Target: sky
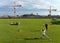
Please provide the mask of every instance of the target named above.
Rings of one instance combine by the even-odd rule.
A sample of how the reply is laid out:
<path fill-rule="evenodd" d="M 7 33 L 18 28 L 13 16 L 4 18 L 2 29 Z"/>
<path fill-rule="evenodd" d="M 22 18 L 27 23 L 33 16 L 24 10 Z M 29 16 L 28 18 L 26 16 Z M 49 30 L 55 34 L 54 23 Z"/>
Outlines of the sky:
<path fill-rule="evenodd" d="M 52 9 L 57 9 L 57 10 L 60 10 L 60 0 L 0 0 L 0 14 L 4 14 L 8 12 L 13 14 L 13 5 L 14 5 L 14 1 L 16 2 L 16 5 L 23 5 L 21 7 L 16 7 L 17 8 L 17 12 L 19 13 L 19 12 L 22 12 L 23 13 L 24 10 L 26 14 L 28 10 L 30 11 L 34 10 L 34 11 L 39 11 L 40 9 L 49 9 L 50 5 Z M 25 10 L 26 10 L 26 11 Z M 10 12 L 9 11 L 10 11 Z"/>

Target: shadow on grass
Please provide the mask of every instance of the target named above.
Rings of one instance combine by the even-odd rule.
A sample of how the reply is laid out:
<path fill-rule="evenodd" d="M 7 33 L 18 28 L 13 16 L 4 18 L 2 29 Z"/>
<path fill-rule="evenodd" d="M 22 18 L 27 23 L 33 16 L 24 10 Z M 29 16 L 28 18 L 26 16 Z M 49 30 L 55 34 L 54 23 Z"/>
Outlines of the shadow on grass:
<path fill-rule="evenodd" d="M 57 22 L 51 22 L 53 26 L 54 25 L 60 25 L 60 21 L 55 21 Z"/>
<path fill-rule="evenodd" d="M 24 38 L 24 40 L 39 40 L 41 38 Z"/>

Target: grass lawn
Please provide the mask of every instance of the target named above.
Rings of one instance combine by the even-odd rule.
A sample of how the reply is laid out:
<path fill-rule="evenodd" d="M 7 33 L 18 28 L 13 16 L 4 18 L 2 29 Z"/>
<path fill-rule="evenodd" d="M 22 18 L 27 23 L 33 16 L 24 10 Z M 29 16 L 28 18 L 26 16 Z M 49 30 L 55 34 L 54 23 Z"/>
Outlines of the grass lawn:
<path fill-rule="evenodd" d="M 51 19 L 0 19 L 0 43 L 60 43 L 60 25 L 51 24 Z M 47 38 L 41 39 L 39 39 L 41 37 L 40 32 L 40 30 L 44 28 L 43 24 L 46 24 L 44 23 L 48 23 L 49 27 L 47 32 L 45 33 L 53 40 L 48 40 Z M 10 25 L 11 22 L 15 22 L 13 21 L 20 22 L 20 25 Z M 29 40 L 26 40 L 27 37 Z M 38 39 L 34 39 L 34 38 L 38 38 Z M 19 30 L 21 31 L 18 31 Z"/>

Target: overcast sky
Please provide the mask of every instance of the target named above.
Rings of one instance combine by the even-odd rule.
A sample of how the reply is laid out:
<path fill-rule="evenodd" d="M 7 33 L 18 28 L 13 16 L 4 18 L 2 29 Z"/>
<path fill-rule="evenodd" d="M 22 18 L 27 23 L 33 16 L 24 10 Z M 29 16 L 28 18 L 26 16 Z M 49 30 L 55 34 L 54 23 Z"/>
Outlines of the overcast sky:
<path fill-rule="evenodd" d="M 16 4 L 21 5 L 23 5 L 21 6 L 27 9 L 31 9 L 35 8 L 40 9 L 45 9 L 49 8 L 50 4 L 52 7 L 53 8 L 60 9 L 60 0 L 0 0 L 0 7 L 8 6 L 12 6 L 14 1 L 16 1 Z"/>
<path fill-rule="evenodd" d="M 16 5 L 23 5 L 21 7 L 17 7 L 17 11 L 16 9 L 17 14 L 32 13 L 38 13 L 42 15 L 42 14 L 40 11 L 41 11 L 40 9 L 49 9 L 50 5 L 52 9 L 57 9 L 57 11 L 60 11 L 60 0 L 5 0 L 0 0 L 0 15 L 1 15 L 5 14 L 9 12 L 10 15 L 14 13 L 13 10 L 14 1 L 16 2 Z M 55 13 L 54 11 L 54 14 L 59 14 L 60 16 L 60 12 Z M 46 13 L 47 14 L 49 13 L 47 12 L 44 13 L 43 12 L 44 16 L 45 14 Z M 45 10 L 42 11 L 42 12 L 44 11 Z"/>

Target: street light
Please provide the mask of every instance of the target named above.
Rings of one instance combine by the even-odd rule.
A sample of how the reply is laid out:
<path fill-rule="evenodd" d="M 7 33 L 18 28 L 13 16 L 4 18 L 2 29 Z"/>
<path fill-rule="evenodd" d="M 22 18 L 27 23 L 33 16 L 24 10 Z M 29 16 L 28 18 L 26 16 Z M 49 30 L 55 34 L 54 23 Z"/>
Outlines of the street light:
<path fill-rule="evenodd" d="M 13 5 L 14 11 L 14 17 L 16 17 L 16 7 L 21 7 L 23 5 L 16 5 L 16 2 L 14 0 L 14 7 Z"/>
<path fill-rule="evenodd" d="M 57 9 L 51 9 L 51 5 L 49 9 L 48 8 L 49 14 L 48 16 L 51 16 L 51 12 L 53 11 L 57 11 Z"/>

